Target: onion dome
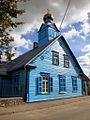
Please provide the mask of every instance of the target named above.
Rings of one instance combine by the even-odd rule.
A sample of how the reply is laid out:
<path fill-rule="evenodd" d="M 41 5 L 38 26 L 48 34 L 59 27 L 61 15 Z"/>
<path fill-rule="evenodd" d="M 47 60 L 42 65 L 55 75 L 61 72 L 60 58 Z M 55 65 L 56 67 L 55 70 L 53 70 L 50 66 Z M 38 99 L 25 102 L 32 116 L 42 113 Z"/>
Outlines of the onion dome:
<path fill-rule="evenodd" d="M 54 18 L 50 10 L 47 9 L 47 13 L 45 14 L 43 18 L 43 19 L 45 23 L 48 19 L 53 21 Z"/>

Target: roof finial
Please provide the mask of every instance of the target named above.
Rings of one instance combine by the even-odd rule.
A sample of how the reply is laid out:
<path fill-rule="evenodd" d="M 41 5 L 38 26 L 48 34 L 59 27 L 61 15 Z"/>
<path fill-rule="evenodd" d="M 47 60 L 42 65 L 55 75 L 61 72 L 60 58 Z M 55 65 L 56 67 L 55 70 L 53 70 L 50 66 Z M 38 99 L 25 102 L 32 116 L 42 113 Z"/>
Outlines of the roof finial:
<path fill-rule="evenodd" d="M 47 8 L 47 12 L 44 16 L 43 19 L 45 22 L 47 18 L 48 20 L 48 18 L 52 20 L 54 19 L 54 18 L 50 10 L 48 9 Z"/>

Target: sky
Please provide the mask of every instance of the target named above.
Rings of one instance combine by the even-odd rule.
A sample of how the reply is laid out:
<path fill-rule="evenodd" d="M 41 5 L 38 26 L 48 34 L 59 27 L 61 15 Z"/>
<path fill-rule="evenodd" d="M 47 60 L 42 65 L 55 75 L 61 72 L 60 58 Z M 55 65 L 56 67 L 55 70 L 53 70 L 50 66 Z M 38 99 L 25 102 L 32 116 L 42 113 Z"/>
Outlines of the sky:
<path fill-rule="evenodd" d="M 23 26 L 20 25 L 19 27 L 12 32 L 11 31 L 11 35 L 15 38 L 15 42 L 11 44 L 17 47 L 17 49 L 16 54 L 14 58 L 22 54 L 31 49 L 32 49 L 33 43 L 34 41 L 38 41 L 38 35 L 37 33 L 40 27 L 43 22 L 43 17 L 46 13 L 48 8 L 51 11 L 54 17 L 54 21 L 57 27 L 59 28 L 67 5 L 68 4 L 68 0 L 31 0 L 28 2 L 22 3 L 18 5 L 18 7 L 26 10 L 26 11 L 22 16 L 18 17 L 18 21 L 22 21 L 25 22 Z M 66 15 L 60 31 L 61 31 L 61 33 L 65 38 L 74 54 L 78 61 L 81 67 L 86 75 L 90 76 L 90 0 L 71 0 L 71 2 L 68 11 Z"/>

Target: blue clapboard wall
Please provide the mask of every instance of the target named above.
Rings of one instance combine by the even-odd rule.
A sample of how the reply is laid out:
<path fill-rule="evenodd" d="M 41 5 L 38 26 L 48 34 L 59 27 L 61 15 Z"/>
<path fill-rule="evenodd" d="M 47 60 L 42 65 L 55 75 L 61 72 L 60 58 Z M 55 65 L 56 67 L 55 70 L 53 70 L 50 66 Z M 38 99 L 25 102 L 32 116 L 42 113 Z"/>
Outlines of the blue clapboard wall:
<path fill-rule="evenodd" d="M 56 41 L 43 52 L 38 58 L 33 61 L 33 63 L 36 67 L 36 68 L 29 71 L 28 74 L 28 87 L 27 98 L 27 102 L 38 101 L 53 99 L 63 98 L 70 97 L 78 96 L 82 96 L 82 80 L 80 76 L 79 77 L 80 72 L 70 53 L 66 46 L 65 45 L 62 39 L 60 39 Z M 53 92 L 49 93 L 51 94 L 47 94 L 43 95 L 45 94 L 37 95 L 36 92 L 37 86 L 36 81 L 37 77 L 40 77 L 40 72 L 49 73 L 50 73 L 50 77 L 54 78 L 53 79 Z M 66 93 L 64 94 L 60 94 L 59 91 L 59 76 L 57 75 L 65 75 L 66 77 Z M 57 65 L 53 65 L 52 62 L 52 52 L 53 50 L 59 52 L 59 63 L 58 67 Z M 72 90 L 72 81 L 71 76 L 76 76 L 77 78 L 78 89 L 76 93 L 73 93 Z M 64 59 L 63 54 L 65 54 L 69 56 L 70 63 L 70 67 L 69 68 L 65 68 L 64 65 Z M 43 56 L 43 60 L 42 58 Z"/>

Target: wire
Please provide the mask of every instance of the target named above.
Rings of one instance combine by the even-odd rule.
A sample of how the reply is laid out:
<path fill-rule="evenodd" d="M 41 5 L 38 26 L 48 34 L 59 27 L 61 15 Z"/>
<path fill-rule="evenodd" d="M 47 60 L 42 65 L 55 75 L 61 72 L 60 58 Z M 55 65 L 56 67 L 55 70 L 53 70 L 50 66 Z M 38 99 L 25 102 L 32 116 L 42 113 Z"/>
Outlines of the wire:
<path fill-rule="evenodd" d="M 61 22 L 60 29 L 61 29 L 62 24 L 64 20 L 69 7 L 71 2 L 71 0 L 69 0 L 67 6 L 63 17 Z"/>

